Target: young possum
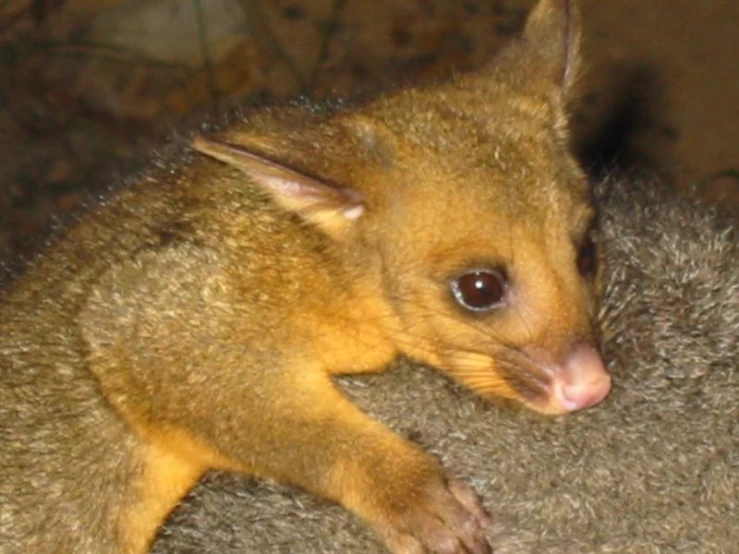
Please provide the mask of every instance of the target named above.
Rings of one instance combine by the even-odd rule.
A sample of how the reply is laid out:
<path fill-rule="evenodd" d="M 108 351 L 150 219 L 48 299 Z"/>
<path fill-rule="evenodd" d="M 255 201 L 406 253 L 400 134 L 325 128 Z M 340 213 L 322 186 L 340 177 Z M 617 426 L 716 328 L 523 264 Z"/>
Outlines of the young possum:
<path fill-rule="evenodd" d="M 604 351 L 616 385 L 603 410 L 559 420 L 537 418 L 523 411 L 502 413 L 434 373 L 404 363 L 400 370 L 367 379 L 346 378 L 341 383 L 360 405 L 398 431 L 426 445 L 444 460 L 445 466 L 471 478 L 492 511 L 494 522 L 487 533 L 496 554 L 733 554 L 739 544 L 739 426 L 736 413 L 739 397 L 739 222 L 724 220 L 650 181 L 609 183 L 601 190 L 602 228 L 599 241 L 603 248 L 605 293 L 599 318 L 604 328 Z M 155 554 L 244 554 L 379 554 L 385 550 L 351 518 L 334 507 L 274 485 L 258 484 L 224 474 L 212 475 L 192 493 L 164 527 L 154 547 Z"/>
<path fill-rule="evenodd" d="M 592 406 L 606 397 L 611 384 L 595 345 L 595 253 L 590 234 L 594 217 L 585 178 L 567 151 L 565 108 L 577 69 L 579 18 L 572 1 L 541 0 L 528 20 L 523 36 L 482 71 L 429 87 L 404 89 L 354 108 L 314 109 L 297 107 L 261 112 L 219 134 L 196 137 L 192 145 L 140 176 L 106 202 L 89 212 L 2 294 L 0 305 L 0 474 L 0 538 L 7 552 L 145 553 L 162 521 L 208 469 L 218 468 L 278 479 L 335 501 L 362 517 L 394 552 L 489 552 L 482 528 L 489 519 L 471 490 L 445 475 L 437 459 L 362 412 L 333 385 L 332 374 L 380 371 L 401 353 L 438 367 L 480 394 L 510 398 L 546 414 L 569 412 Z"/>

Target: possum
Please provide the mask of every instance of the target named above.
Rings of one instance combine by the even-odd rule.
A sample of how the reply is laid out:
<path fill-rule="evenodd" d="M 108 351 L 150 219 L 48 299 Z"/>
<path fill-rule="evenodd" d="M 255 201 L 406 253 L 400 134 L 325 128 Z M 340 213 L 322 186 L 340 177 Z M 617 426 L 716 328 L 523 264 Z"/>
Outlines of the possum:
<path fill-rule="evenodd" d="M 494 520 L 487 534 L 496 554 L 659 554 L 673 553 L 728 554 L 737 552 L 739 500 L 739 380 L 739 249 L 737 221 L 680 196 L 652 179 L 609 180 L 597 188 L 602 230 L 598 242 L 604 258 L 604 296 L 599 315 L 604 353 L 615 383 L 611 396 L 590 412 L 550 420 L 516 408 L 484 403 L 443 376 L 416 365 L 401 362 L 391 373 L 341 380 L 341 384 L 362 408 L 440 457 L 447 469 L 479 490 Z M 384 552 L 383 546 L 352 517 L 332 504 L 277 485 L 214 472 L 173 513 L 155 542 L 155 554 L 216 553 L 311 554 Z"/>

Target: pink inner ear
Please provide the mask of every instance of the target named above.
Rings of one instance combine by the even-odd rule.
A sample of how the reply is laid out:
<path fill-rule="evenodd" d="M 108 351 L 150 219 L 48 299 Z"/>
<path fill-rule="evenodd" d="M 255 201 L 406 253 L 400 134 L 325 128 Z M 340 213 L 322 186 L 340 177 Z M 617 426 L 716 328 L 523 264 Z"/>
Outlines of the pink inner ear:
<path fill-rule="evenodd" d="M 338 211 L 347 219 L 355 220 L 364 213 L 365 207 L 362 195 L 353 189 L 335 187 L 250 151 L 246 147 L 214 138 L 206 138 L 197 137 L 193 143 L 195 149 L 243 171 L 257 183 L 272 193 L 277 201 L 289 209 L 301 212 L 308 210 L 315 214 L 323 210 Z"/>
<path fill-rule="evenodd" d="M 269 189 L 276 195 L 278 199 L 290 200 L 299 204 L 303 207 L 336 209 L 340 211 L 345 218 L 355 220 L 363 215 L 365 208 L 361 195 L 352 189 L 335 188 L 286 168 L 285 171 L 289 174 L 284 177 L 275 175 L 271 170 L 263 174 L 257 170 L 251 174 L 255 180 Z"/>
<path fill-rule="evenodd" d="M 362 204 L 347 208 L 343 210 L 343 215 L 348 219 L 353 220 L 357 219 L 363 215 L 365 211 L 365 206 Z"/>
<path fill-rule="evenodd" d="M 289 178 L 281 177 L 268 173 L 257 175 L 252 174 L 260 183 L 266 186 L 277 194 L 294 197 L 313 198 L 319 198 L 323 195 L 320 192 L 315 190 L 315 187 Z"/>
<path fill-rule="evenodd" d="M 342 208 L 343 215 L 348 219 L 355 220 L 362 216 L 365 212 L 366 207 L 362 195 L 353 189 L 345 188 L 338 189 L 332 189 L 344 199 L 344 205 Z"/>

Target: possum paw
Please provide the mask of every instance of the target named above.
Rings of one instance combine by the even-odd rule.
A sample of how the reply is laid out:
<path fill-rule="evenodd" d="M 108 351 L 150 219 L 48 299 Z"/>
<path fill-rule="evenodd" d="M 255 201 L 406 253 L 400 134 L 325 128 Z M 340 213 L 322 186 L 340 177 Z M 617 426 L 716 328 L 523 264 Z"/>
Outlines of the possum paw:
<path fill-rule="evenodd" d="M 485 537 L 484 528 L 490 523 L 490 519 L 477 496 L 471 489 L 448 477 L 440 470 L 425 472 L 422 479 L 412 479 L 416 482 L 410 487 L 408 482 L 395 484 L 394 494 L 385 501 L 381 517 L 372 518 L 373 526 L 393 554 L 488 554 L 492 551 Z"/>

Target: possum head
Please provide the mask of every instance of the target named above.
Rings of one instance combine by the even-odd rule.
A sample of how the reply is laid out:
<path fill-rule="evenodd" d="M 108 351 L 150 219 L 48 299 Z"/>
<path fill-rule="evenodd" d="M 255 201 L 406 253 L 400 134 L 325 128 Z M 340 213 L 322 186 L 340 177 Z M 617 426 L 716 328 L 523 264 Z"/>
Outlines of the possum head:
<path fill-rule="evenodd" d="M 599 354 L 593 324 L 596 311 L 597 252 L 594 245 L 594 214 L 585 177 L 568 151 L 566 108 L 578 67 L 579 22 L 577 10 L 566 0 L 542 0 L 529 17 L 523 36 L 477 73 L 455 77 L 450 83 L 401 90 L 355 109 L 344 110 L 287 132 L 251 131 L 245 127 L 195 141 L 195 149 L 243 170 L 255 184 L 267 190 L 278 204 L 299 216 L 343 248 L 354 265 L 365 264 L 364 274 L 375 277 L 378 302 L 386 302 L 397 323 L 389 334 L 400 352 L 443 369 L 480 394 L 512 398 L 542 413 L 562 413 L 586 408 L 600 402 L 610 390 L 610 380 Z"/>

